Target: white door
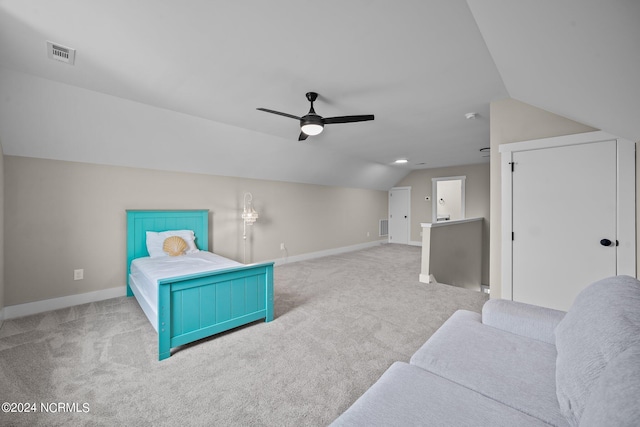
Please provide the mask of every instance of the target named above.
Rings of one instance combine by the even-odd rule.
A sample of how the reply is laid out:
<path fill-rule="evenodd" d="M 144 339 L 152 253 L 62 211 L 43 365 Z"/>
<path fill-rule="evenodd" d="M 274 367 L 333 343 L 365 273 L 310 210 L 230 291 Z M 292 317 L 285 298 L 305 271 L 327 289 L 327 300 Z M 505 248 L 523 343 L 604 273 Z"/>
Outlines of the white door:
<path fill-rule="evenodd" d="M 410 212 L 410 187 L 398 187 L 390 189 L 389 193 L 389 243 L 408 244 L 409 240 Z"/>
<path fill-rule="evenodd" d="M 510 293 L 513 300 L 567 311 L 579 292 L 591 282 L 618 274 L 635 275 L 635 265 L 621 264 L 620 260 L 629 254 L 620 255 L 618 244 L 623 243 L 625 251 L 631 246 L 635 247 L 635 224 L 632 234 L 619 223 L 627 222 L 628 213 L 621 217 L 620 208 L 619 162 L 620 156 L 616 140 L 516 151 L 511 152 L 511 205 L 510 232 L 503 229 L 503 239 L 510 239 L 510 244 L 503 244 L 503 251 L 511 251 L 511 276 L 506 279 L 503 268 L 503 285 L 511 286 Z M 629 203 L 623 203 L 622 208 L 627 208 Z"/>

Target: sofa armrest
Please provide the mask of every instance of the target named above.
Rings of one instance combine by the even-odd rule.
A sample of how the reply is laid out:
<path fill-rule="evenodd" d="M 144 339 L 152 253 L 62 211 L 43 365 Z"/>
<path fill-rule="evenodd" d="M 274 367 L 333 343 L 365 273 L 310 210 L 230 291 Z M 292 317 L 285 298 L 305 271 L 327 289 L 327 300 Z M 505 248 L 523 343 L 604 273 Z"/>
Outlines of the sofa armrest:
<path fill-rule="evenodd" d="M 555 338 L 554 329 L 564 317 L 566 312 L 519 302 L 501 299 L 490 299 L 484 305 L 482 309 L 482 323 L 502 330 L 555 345 Z"/>

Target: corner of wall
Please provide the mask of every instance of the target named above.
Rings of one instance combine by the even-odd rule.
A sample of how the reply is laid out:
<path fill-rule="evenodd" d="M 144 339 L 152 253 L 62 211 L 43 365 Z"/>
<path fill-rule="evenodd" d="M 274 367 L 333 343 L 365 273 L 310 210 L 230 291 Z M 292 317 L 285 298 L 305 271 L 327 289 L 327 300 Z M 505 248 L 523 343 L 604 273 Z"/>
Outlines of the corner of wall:
<path fill-rule="evenodd" d="M 490 107 L 490 145 L 491 149 L 490 166 L 490 222 L 490 269 L 489 280 L 491 292 L 491 298 L 500 298 L 502 293 L 501 280 L 502 265 L 501 260 L 502 253 L 501 248 L 502 229 L 501 212 L 502 208 L 501 193 L 501 178 L 499 145 L 507 143 L 574 134 L 599 130 L 514 99 L 509 98 L 491 102 Z"/>

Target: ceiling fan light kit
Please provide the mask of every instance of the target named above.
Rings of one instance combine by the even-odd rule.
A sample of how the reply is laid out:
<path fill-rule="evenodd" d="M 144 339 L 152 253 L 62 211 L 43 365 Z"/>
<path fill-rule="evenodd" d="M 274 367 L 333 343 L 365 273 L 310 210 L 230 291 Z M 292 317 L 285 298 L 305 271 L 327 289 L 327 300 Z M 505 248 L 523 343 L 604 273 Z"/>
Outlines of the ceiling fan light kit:
<path fill-rule="evenodd" d="M 300 122 L 301 126 L 301 131 L 310 136 L 318 135 L 323 131 L 324 125 L 320 116 L 313 114 L 309 114 L 301 118 Z"/>
<path fill-rule="evenodd" d="M 301 132 L 298 139 L 300 141 L 305 140 L 309 136 L 314 136 L 320 134 L 323 130 L 325 124 L 347 123 L 374 120 L 374 115 L 337 116 L 337 117 L 324 118 L 318 115 L 314 110 L 313 103 L 317 98 L 318 94 L 315 92 L 307 92 L 306 97 L 311 104 L 309 112 L 304 116 L 300 117 L 290 114 L 264 108 L 256 108 L 258 110 L 299 120 Z"/>
<path fill-rule="evenodd" d="M 307 135 L 310 136 L 318 135 L 323 131 L 324 125 L 322 117 L 316 114 L 313 107 L 313 103 L 317 98 L 317 93 L 313 92 L 309 92 L 305 94 L 307 98 L 311 104 L 310 110 L 308 114 L 302 117 L 300 120 L 301 131 Z"/>

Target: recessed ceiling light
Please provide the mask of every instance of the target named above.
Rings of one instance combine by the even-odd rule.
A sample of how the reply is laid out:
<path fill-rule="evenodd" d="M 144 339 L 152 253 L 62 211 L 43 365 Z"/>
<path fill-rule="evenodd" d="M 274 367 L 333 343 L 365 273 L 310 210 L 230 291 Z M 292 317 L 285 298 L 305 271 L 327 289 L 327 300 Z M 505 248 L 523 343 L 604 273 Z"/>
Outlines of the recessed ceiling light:
<path fill-rule="evenodd" d="M 394 163 L 399 164 L 403 164 L 408 163 L 408 160 L 406 159 L 398 159 L 397 161 L 396 159 Z"/>

